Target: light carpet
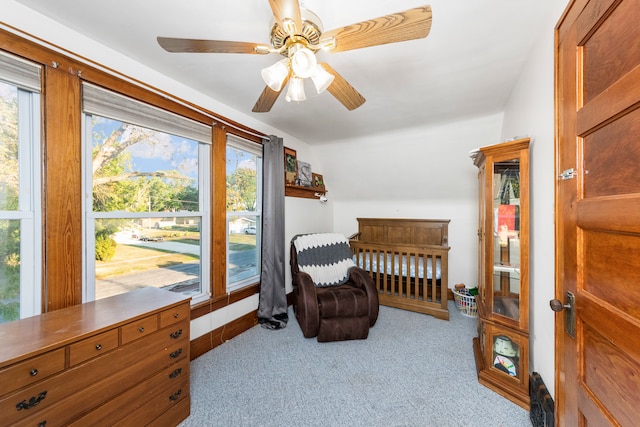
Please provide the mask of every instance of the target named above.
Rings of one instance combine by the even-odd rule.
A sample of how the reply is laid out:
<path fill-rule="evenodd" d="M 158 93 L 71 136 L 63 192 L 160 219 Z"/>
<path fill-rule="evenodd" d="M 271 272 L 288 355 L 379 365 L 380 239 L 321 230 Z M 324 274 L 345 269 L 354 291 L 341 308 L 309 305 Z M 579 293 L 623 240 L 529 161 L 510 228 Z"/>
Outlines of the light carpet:
<path fill-rule="evenodd" d="M 457 311 L 453 302 L 449 302 L 450 321 L 439 320 L 427 315 L 381 306 L 377 324 L 371 329 L 367 340 L 319 343 L 314 339 L 304 339 L 290 307 L 288 327 L 281 330 L 269 330 L 256 326 L 191 362 L 191 415 L 179 427 L 204 426 L 329 426 L 372 427 L 376 426 L 475 427 L 520 427 L 531 426 L 528 412 L 478 383 L 471 341 L 477 333 L 477 320 L 463 316 Z"/>

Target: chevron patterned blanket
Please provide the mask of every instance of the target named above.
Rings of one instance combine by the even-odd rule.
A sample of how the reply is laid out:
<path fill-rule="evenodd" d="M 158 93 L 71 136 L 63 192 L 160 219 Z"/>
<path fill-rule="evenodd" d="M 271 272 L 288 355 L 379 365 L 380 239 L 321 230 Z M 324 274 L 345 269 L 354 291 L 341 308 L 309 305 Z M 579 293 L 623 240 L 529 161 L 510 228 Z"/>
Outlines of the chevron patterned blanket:
<path fill-rule="evenodd" d="M 318 233 L 314 234 L 299 235 L 294 237 L 293 242 L 295 249 L 299 270 L 309 274 L 316 285 L 320 287 L 337 285 L 345 283 L 348 279 L 349 269 L 355 266 L 352 256 L 348 241 L 344 235 L 337 233 Z"/>

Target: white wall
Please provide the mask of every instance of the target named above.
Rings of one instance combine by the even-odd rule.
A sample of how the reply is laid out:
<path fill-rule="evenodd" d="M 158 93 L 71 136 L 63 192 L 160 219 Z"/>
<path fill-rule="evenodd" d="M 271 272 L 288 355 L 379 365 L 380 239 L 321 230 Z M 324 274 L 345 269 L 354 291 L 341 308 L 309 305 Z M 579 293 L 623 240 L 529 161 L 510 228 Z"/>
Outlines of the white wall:
<path fill-rule="evenodd" d="M 233 109 L 186 86 L 161 74 L 154 70 L 51 20 L 12 0 L 2 0 L 2 21 L 0 27 L 24 37 L 26 33 L 65 49 L 65 54 L 72 53 L 96 62 L 125 75 L 152 86 L 266 134 L 274 134 L 284 138 L 284 144 L 298 151 L 300 159 L 320 165 L 307 144 L 246 114 Z M 286 228 L 286 242 L 288 243 L 293 234 L 315 230 L 332 230 L 332 215 L 330 206 L 321 205 L 317 200 L 295 199 L 287 197 L 285 202 Z M 253 296 L 210 314 L 194 320 L 191 325 L 191 337 L 194 339 L 235 319 L 257 308 L 258 302 L 257 296 Z M 287 289 L 291 288 L 287 253 Z M 49 45 L 54 50 L 61 50 Z"/>
<path fill-rule="evenodd" d="M 554 395 L 555 383 L 554 348 L 554 314 L 549 307 L 549 300 L 554 298 L 555 281 L 554 272 L 554 189 L 555 183 L 554 160 L 554 28 L 566 5 L 565 2 L 559 2 L 548 16 L 544 26 L 540 28 L 540 36 L 530 55 L 517 84 L 512 93 L 505 112 L 502 133 L 503 139 L 515 135 L 528 135 L 532 138 L 531 151 L 531 205 L 530 278 L 530 355 L 530 370 L 539 372 L 551 394 Z"/>
<path fill-rule="evenodd" d="M 333 203 L 334 230 L 348 236 L 357 232 L 357 217 L 421 218 L 451 219 L 449 230 L 449 286 L 462 282 L 471 288 L 477 285 L 477 245 L 478 211 L 477 170 L 469 156 L 469 151 L 480 146 L 493 144 L 499 141 L 502 113 L 430 127 L 419 127 L 371 137 L 339 141 L 314 148 L 317 156 L 322 162 L 328 197 Z"/>

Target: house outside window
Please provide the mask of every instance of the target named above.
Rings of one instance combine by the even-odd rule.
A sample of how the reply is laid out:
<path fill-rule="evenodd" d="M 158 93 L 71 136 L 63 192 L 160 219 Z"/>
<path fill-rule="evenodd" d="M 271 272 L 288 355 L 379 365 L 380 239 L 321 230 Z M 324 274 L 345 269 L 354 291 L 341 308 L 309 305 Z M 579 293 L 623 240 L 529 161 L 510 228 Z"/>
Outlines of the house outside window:
<path fill-rule="evenodd" d="M 0 52 L 0 324 L 41 313 L 41 254 L 42 250 L 41 231 L 40 120 L 41 115 L 40 96 L 40 67 L 11 55 Z"/>
<path fill-rule="evenodd" d="M 262 187 L 262 145 L 229 134 L 227 138 L 226 159 L 226 195 L 227 217 L 227 293 L 258 282 L 260 278 L 261 261 Z"/>
<path fill-rule="evenodd" d="M 208 212 L 210 204 L 210 128 L 190 120 L 88 84 L 83 84 L 85 180 L 84 218 L 86 287 L 82 299 L 88 301 L 130 291 L 142 287 L 153 286 L 191 296 L 193 303 L 207 299 L 210 293 L 209 276 L 209 248 L 210 222 Z"/>

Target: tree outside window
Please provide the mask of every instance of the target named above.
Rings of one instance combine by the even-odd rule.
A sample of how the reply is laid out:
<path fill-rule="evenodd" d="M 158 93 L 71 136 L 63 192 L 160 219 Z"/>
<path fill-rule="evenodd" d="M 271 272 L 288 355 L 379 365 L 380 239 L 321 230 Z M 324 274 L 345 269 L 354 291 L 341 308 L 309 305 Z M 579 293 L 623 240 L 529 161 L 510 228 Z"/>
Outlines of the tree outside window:
<path fill-rule="evenodd" d="M 262 192 L 262 147 L 258 144 L 249 142 L 233 136 L 229 136 L 227 141 L 226 158 L 227 163 L 226 182 L 226 198 L 228 235 L 227 248 L 227 292 L 236 289 L 258 282 L 260 274 L 260 267 Z"/>
<path fill-rule="evenodd" d="M 95 248 L 94 255 L 88 264 L 93 270 L 94 292 L 97 299 L 147 286 L 154 286 L 189 295 L 202 294 L 201 248 L 202 206 L 200 187 L 199 159 L 201 155 L 201 144 L 193 140 L 91 114 L 90 121 L 92 139 L 91 162 L 91 211 L 87 214 L 88 246 Z"/>

